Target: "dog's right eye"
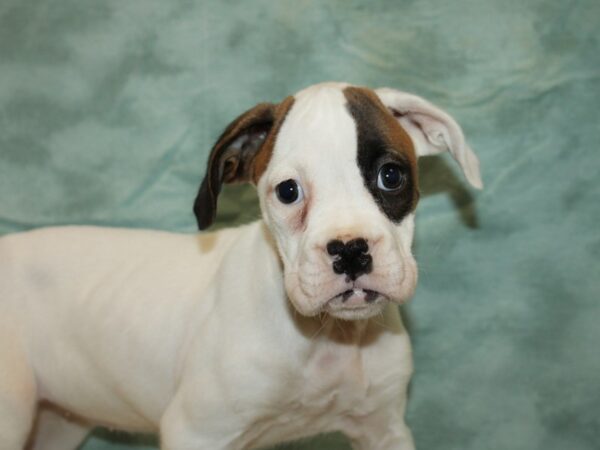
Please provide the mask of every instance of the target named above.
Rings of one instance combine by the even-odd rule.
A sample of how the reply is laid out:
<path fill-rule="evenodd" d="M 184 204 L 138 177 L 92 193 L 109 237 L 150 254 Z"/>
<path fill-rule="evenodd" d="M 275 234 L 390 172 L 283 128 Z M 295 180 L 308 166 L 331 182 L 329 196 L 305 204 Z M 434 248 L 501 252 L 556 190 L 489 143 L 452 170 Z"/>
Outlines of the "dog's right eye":
<path fill-rule="evenodd" d="M 288 179 L 278 184 L 275 189 L 278 198 L 282 203 L 287 204 L 291 204 L 296 203 L 302 200 L 303 196 L 303 192 L 301 187 L 296 181 L 292 179 Z"/>
<path fill-rule="evenodd" d="M 379 170 L 377 182 L 377 187 L 381 190 L 389 192 L 390 191 L 395 191 L 401 189 L 406 184 L 406 177 L 398 164 L 392 163 L 386 163 Z"/>

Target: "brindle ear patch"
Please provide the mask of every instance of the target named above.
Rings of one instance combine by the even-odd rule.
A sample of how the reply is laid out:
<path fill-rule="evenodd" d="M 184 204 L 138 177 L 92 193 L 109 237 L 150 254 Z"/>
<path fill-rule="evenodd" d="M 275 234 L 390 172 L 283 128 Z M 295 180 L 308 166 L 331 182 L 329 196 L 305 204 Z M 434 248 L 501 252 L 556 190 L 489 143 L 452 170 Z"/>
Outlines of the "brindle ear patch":
<path fill-rule="evenodd" d="M 201 185 L 194 203 L 194 212 L 200 229 L 208 228 L 213 222 L 216 216 L 217 200 L 223 183 L 250 182 L 256 183 L 266 168 L 272 152 L 277 132 L 286 114 L 293 102 L 293 98 L 289 97 L 280 104 L 262 103 L 257 105 L 236 118 L 223 132 L 212 149 L 208 161 L 206 173 Z"/>
<path fill-rule="evenodd" d="M 222 172 L 220 175 L 223 183 L 230 183 L 250 181 L 252 170 L 251 170 L 254 158 L 265 142 L 273 123 L 269 122 L 264 124 L 256 125 L 243 132 L 241 136 L 225 149 L 220 159 L 222 160 Z"/>

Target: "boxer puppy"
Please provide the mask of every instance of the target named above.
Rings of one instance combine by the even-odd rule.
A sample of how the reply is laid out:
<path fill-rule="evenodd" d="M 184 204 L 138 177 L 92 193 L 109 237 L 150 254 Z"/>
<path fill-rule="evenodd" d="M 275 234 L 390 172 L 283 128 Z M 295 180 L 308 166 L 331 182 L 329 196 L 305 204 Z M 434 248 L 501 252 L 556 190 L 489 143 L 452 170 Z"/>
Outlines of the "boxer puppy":
<path fill-rule="evenodd" d="M 100 425 L 135 432 L 158 432 L 163 450 L 228 450 L 256 448 L 330 431 L 345 432 L 356 450 L 407 450 L 415 448 L 404 418 L 406 390 L 412 371 L 410 343 L 397 308 L 412 296 L 417 280 L 417 269 L 411 250 L 418 193 L 417 157 L 449 150 L 472 185 L 481 188 L 478 160 L 465 141 L 460 127 L 448 114 L 419 97 L 392 89 L 371 90 L 342 83 L 324 83 L 307 88 L 277 104 L 261 103 L 232 121 L 214 146 L 194 207 L 200 229 L 208 228 L 214 220 L 222 183 L 249 182 L 256 184 L 263 218 L 255 223 L 211 233 L 189 234 L 90 227 L 57 227 L 15 234 L 0 238 L 0 447 L 4 450 L 76 448 L 91 426 Z"/>

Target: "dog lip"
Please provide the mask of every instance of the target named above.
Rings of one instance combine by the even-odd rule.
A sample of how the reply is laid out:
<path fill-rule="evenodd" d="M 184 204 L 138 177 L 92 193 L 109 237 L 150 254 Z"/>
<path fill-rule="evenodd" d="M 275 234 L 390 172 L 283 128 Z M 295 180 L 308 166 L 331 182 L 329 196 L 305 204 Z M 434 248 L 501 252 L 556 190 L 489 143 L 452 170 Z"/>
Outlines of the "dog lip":
<path fill-rule="evenodd" d="M 368 318 L 379 312 L 385 303 L 389 301 L 389 298 L 377 291 L 357 288 L 352 289 L 348 289 L 340 293 L 333 297 L 322 306 L 322 311 L 326 312 L 334 317 L 346 320 L 355 320 Z M 349 301 L 356 295 L 355 301 Z"/>
<path fill-rule="evenodd" d="M 326 305 L 329 305 L 337 299 L 341 298 L 342 305 L 354 295 L 360 295 L 364 294 L 365 298 L 365 305 L 358 306 L 359 308 L 368 307 L 368 305 L 372 304 L 379 298 L 387 299 L 387 296 L 386 296 L 380 292 L 371 289 L 359 288 L 354 287 L 346 290 L 335 295 L 329 299 L 326 303 Z"/>

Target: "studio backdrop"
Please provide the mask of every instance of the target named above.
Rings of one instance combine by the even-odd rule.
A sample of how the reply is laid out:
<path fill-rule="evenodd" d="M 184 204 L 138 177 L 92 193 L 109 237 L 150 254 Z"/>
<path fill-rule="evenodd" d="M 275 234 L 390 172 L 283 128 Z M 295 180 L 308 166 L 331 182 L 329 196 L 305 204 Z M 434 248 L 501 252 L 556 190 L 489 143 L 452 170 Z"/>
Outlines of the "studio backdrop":
<path fill-rule="evenodd" d="M 3 0 L 0 5 L 0 234 L 58 224 L 89 224 L 195 232 L 192 205 L 212 143 L 234 117 L 260 101 L 275 101 L 319 81 L 338 80 L 374 87 L 388 86 L 420 94 L 449 111 L 463 126 L 468 140 L 480 158 L 485 189 L 472 191 L 451 160 L 440 156 L 422 160 L 415 254 L 421 271 L 416 297 L 401 310 L 414 344 L 415 375 L 410 390 L 407 417 L 419 450 L 595 450 L 600 444 L 600 12 L 598 0 L 397 1 L 297 0 L 224 1 L 152 0 L 137 1 Z M 219 226 L 243 223 L 260 218 L 252 187 L 228 188 L 220 204 Z M 131 437 L 98 429 L 83 446 L 83 450 L 147 450 L 157 446 L 152 437 Z M 291 449 L 349 449 L 343 436 L 333 435 L 285 447 Z"/>

